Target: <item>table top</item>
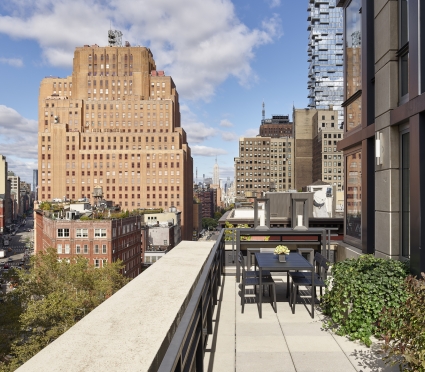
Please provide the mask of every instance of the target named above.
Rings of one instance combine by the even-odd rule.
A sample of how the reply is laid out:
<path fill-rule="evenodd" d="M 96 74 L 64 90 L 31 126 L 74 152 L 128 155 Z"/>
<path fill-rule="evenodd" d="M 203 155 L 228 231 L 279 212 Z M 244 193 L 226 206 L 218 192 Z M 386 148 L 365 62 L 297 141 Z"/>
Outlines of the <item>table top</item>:
<path fill-rule="evenodd" d="M 286 255 L 286 262 L 279 262 L 278 256 L 273 253 L 255 253 L 256 260 L 259 268 L 267 270 L 276 271 L 301 270 L 313 271 L 313 267 L 300 253 L 292 252 L 288 255 Z"/>

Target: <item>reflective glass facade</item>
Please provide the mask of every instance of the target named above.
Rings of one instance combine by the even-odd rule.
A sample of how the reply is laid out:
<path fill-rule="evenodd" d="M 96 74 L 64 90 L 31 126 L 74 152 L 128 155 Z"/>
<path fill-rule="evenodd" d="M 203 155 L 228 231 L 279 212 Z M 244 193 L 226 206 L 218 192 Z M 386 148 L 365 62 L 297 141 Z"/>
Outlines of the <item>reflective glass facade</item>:
<path fill-rule="evenodd" d="M 336 0 L 309 0 L 309 5 L 308 10 L 309 14 L 308 19 L 309 24 L 308 29 L 310 31 L 308 51 L 309 61 L 308 87 L 309 91 L 309 107 L 317 109 L 329 109 L 332 105 L 334 110 L 338 110 L 338 123 L 340 128 L 344 121 L 344 117 L 343 110 L 341 106 L 344 98 L 343 75 L 343 55 L 344 51 L 343 38 L 343 9 L 336 7 Z"/>
<path fill-rule="evenodd" d="M 362 193 L 362 187 L 361 185 L 362 181 L 361 177 L 362 173 L 361 166 L 361 151 L 346 156 L 346 186 L 347 184 L 346 193 L 346 235 L 361 240 L 361 215 Z"/>

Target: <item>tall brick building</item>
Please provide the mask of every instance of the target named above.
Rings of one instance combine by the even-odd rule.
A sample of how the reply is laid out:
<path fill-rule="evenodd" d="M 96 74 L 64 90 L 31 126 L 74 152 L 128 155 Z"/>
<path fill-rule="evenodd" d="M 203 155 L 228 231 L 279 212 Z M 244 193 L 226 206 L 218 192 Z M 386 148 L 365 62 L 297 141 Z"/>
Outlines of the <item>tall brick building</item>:
<path fill-rule="evenodd" d="M 184 239 L 192 239 L 192 199 L 193 163 L 185 132 L 181 127 L 178 94 L 173 80 L 162 71 L 157 71 L 151 50 L 144 47 L 131 47 L 127 42 L 125 46 L 115 46 L 101 47 L 97 45 L 79 47 L 75 50 L 72 75 L 65 78 L 47 77 L 41 81 L 39 100 L 39 133 L 38 196 L 42 201 L 65 197 L 69 199 L 89 198 L 93 201 L 92 195 L 94 187 L 101 187 L 104 198 L 118 204 L 125 210 L 140 208 L 165 208 L 174 206 L 182 212 L 182 234 Z"/>
<path fill-rule="evenodd" d="M 294 138 L 290 137 L 278 138 L 256 136 L 258 137 L 241 137 L 239 141 L 239 157 L 234 158 L 235 164 L 235 180 L 236 196 L 242 196 L 248 191 L 257 194 L 261 192 L 274 191 L 287 191 L 293 188 L 294 183 L 293 170 Z"/>

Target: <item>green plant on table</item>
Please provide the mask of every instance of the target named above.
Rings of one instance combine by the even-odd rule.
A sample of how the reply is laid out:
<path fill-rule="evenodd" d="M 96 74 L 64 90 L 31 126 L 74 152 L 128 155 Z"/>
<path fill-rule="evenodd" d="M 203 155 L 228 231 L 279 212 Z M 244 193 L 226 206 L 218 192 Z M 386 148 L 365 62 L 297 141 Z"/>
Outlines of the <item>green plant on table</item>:
<path fill-rule="evenodd" d="M 359 340 L 367 346 L 371 346 L 371 335 L 379 336 L 377 329 L 377 322 L 384 308 L 391 308 L 398 309 L 406 301 L 407 297 L 404 280 L 408 274 L 407 266 L 400 261 L 379 259 L 371 255 L 363 255 L 355 259 L 349 259 L 335 263 L 332 267 L 332 281 L 327 283 L 327 290 L 322 299 L 323 312 L 330 317 L 324 325 L 330 328 L 335 328 L 337 334 L 347 336 L 352 340 Z"/>
<path fill-rule="evenodd" d="M 378 324 L 378 330 L 385 342 L 384 349 L 388 355 L 385 359 L 388 364 L 399 364 L 402 371 L 408 371 L 425 372 L 425 318 L 424 314 L 425 302 L 425 274 L 422 272 L 422 279 L 417 279 L 409 275 L 405 282 L 408 298 L 399 308 L 386 308 L 381 315 Z"/>
<path fill-rule="evenodd" d="M 286 254 L 286 255 L 290 253 L 290 251 L 288 247 L 283 245 L 278 245 L 275 249 L 274 254 L 280 255 L 281 254 Z"/>

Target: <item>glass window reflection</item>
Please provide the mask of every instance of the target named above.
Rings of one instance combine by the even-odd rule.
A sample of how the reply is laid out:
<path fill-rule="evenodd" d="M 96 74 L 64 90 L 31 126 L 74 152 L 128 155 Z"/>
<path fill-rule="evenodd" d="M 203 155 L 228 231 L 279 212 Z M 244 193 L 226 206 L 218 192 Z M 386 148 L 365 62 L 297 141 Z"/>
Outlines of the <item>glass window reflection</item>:
<path fill-rule="evenodd" d="M 361 125 L 361 116 L 362 112 L 361 107 L 361 97 L 360 97 L 356 99 L 356 100 L 346 107 L 346 130 L 348 131 L 356 127 Z"/>
<path fill-rule="evenodd" d="M 346 23 L 345 32 L 346 48 L 345 52 L 346 58 L 346 99 L 350 98 L 356 92 L 361 89 L 361 15 L 360 11 L 361 7 L 361 0 L 352 0 L 348 7 L 346 9 Z"/>
<path fill-rule="evenodd" d="M 346 189 L 346 235 L 361 240 L 361 200 L 362 196 L 361 179 L 361 151 L 351 154 L 346 157 L 347 184 Z"/>

